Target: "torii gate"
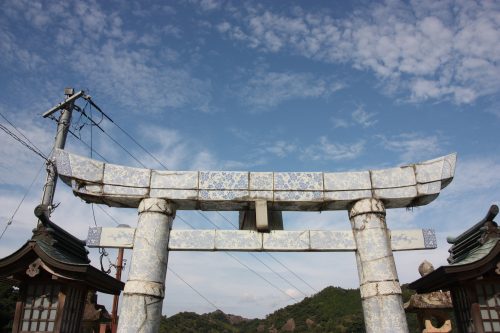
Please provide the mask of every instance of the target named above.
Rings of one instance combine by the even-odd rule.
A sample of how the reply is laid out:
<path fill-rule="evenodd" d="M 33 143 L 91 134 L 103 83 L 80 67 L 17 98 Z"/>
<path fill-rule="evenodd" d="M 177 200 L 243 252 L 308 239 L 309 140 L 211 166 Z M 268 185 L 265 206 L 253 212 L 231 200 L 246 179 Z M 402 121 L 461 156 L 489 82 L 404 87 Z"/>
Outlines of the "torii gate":
<path fill-rule="evenodd" d="M 138 208 L 139 219 L 136 229 L 110 228 L 91 228 L 86 245 L 96 247 L 120 247 L 133 248 L 130 272 L 125 286 L 119 321 L 118 333 L 157 332 L 160 322 L 169 251 L 355 251 L 366 330 L 369 333 L 407 333 L 408 329 L 402 303 L 401 292 L 392 251 L 437 248 L 434 230 L 427 229 L 390 232 L 385 222 L 385 209 L 420 206 L 430 204 L 453 179 L 457 155 L 453 154 L 428 161 L 389 169 L 339 173 L 315 172 L 240 172 L 218 171 L 162 171 L 114 165 L 76 155 L 57 149 L 53 155 L 60 178 L 73 189 L 73 193 L 89 203 L 106 204 L 110 206 Z M 347 210 L 353 231 L 284 231 L 280 211 L 320 211 L 324 210 Z M 195 210 L 211 210 L 240 211 L 240 230 L 171 230 L 176 210 Z"/>

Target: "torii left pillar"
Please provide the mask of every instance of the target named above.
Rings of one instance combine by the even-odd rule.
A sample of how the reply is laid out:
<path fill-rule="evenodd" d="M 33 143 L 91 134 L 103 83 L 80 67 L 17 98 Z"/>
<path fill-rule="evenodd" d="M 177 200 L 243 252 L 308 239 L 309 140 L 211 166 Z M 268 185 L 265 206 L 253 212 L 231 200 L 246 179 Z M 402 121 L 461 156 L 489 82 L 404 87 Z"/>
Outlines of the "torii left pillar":
<path fill-rule="evenodd" d="M 146 198 L 141 201 L 138 211 L 139 215 L 138 223 L 135 235 L 134 247 L 128 279 L 125 285 L 118 326 L 118 333 L 158 333 L 161 317 L 162 307 L 165 291 L 165 281 L 167 269 L 169 236 L 175 213 L 172 203 L 164 199 Z"/>

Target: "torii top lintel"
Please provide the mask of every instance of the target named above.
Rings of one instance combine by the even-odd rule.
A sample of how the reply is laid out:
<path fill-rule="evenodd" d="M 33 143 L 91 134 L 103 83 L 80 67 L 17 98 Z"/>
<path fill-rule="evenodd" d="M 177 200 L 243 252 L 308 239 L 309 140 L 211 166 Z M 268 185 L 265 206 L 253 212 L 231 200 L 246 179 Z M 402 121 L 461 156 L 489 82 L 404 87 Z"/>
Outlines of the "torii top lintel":
<path fill-rule="evenodd" d="M 333 210 L 345 210 L 355 201 L 365 198 L 376 198 L 382 200 L 387 208 L 396 208 L 426 205 L 435 199 L 439 194 L 441 189 L 447 186 L 454 177 L 456 154 L 451 154 L 427 161 L 394 168 L 356 172 L 247 172 L 225 171 L 164 171 L 129 167 L 111 164 L 87 158 L 57 148 L 53 155 L 60 178 L 73 189 L 74 194 L 88 202 L 105 204 L 118 207 L 137 207 L 142 199 L 151 197 L 164 198 L 173 201 L 178 209 L 225 210 L 238 210 L 253 209 L 256 200 L 266 200 L 271 210 L 310 211 Z"/>

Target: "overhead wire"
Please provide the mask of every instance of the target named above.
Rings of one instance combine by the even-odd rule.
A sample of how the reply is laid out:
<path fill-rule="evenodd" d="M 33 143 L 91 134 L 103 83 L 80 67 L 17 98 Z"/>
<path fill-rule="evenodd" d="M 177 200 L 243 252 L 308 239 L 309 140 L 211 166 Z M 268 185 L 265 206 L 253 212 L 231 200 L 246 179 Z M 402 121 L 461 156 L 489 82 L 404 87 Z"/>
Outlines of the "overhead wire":
<path fill-rule="evenodd" d="M 249 253 L 252 257 L 258 261 L 272 272 L 279 278 L 289 285 L 290 286 L 298 291 L 306 297 L 308 296 L 302 289 L 298 287 L 289 280 L 283 276 L 271 267 L 256 255 L 253 253 Z M 216 213 L 222 217 L 230 224 L 236 229 L 239 229 L 228 219 L 223 215 L 220 212 L 216 211 Z M 269 254 L 266 250 L 262 252 Z M 203 217 L 207 218 L 206 216 Z"/>
<path fill-rule="evenodd" d="M 90 96 L 84 96 L 85 99 L 99 111 L 100 111 L 103 116 L 105 117 L 112 123 L 123 133 L 152 158 L 159 164 L 163 167 L 168 170 L 168 167 L 155 156 L 146 148 L 141 144 L 132 136 L 118 124 L 100 109 L 92 100 Z"/>
<path fill-rule="evenodd" d="M 44 168 L 45 163 L 44 162 L 41 166 L 25 192 L 21 200 L 17 206 L 9 219 L 8 219 L 5 227 L 0 235 L 0 240 L 2 239 L 9 226 L 13 223 L 14 218 L 31 189 L 34 184 L 38 178 L 41 172 Z"/>
<path fill-rule="evenodd" d="M 0 240 L 2 239 L 8 228 L 13 222 L 14 218 L 30 191 L 40 174 L 43 169 L 43 166 L 49 163 L 52 163 L 46 155 L 26 136 L 4 115 L 0 111 L 0 116 L 22 136 L 26 141 L 25 141 L 15 134 L 2 124 L 0 124 L 0 128 L 9 135 L 24 146 L 46 161 L 40 168 L 36 174 L 32 181 L 26 190 L 11 216 L 7 221 L 5 227 L 0 235 Z M 49 154 L 49 156 L 52 152 L 52 149 Z M 46 185 L 45 183 L 44 189 Z"/>
<path fill-rule="evenodd" d="M 173 270 L 169 267 L 168 266 L 168 271 L 170 271 L 172 273 L 180 280 L 184 283 L 197 294 L 201 297 L 208 303 L 213 306 L 216 310 L 219 310 L 219 307 L 217 306 L 190 284 L 178 274 Z"/>
<path fill-rule="evenodd" d="M 6 127 L 2 124 L 0 124 L 0 129 L 2 130 L 17 141 L 34 153 L 39 156 L 46 161 L 49 162 L 49 161 L 48 157 L 43 154 L 43 153 L 33 146 L 32 146 L 27 142 L 20 138 Z"/>
<path fill-rule="evenodd" d="M 87 101 L 107 119 L 120 129 L 121 131 L 163 167 L 168 170 L 168 167 L 158 159 L 148 150 L 135 139 L 126 131 L 122 128 L 100 109 L 89 97 L 88 99 L 84 97 Z M 87 118 L 107 136 L 131 156 L 135 160 L 142 166 L 148 168 L 119 143 L 112 137 L 100 126 L 93 121 L 85 112 L 86 111 L 80 109 L 83 116 Z M 302 291 L 280 275 L 278 272 L 274 271 L 271 267 L 266 264 L 259 258 L 253 254 L 251 255 L 269 269 L 275 274 L 306 296 L 308 295 Z M 272 286 L 279 289 L 278 290 L 294 300 L 296 301 L 298 300 L 281 289 L 277 287 L 258 273 L 253 270 L 247 265 L 242 265 L 254 273 L 261 277 Z M 218 226 L 214 223 L 205 215 L 200 212 L 197 212 L 202 216 L 218 229 Z M 243 263 L 239 260 L 235 259 L 236 257 L 226 252 L 226 253 L 241 264 Z M 179 217 L 184 222 L 189 226 L 194 229 L 186 220 Z"/>
<path fill-rule="evenodd" d="M 0 116 L 9 124 L 25 139 L 39 152 L 41 152 L 41 150 L 27 137 L 5 116 L 2 112 L 0 112 Z"/>
<path fill-rule="evenodd" d="M 273 255 L 269 252 L 265 251 L 263 252 L 265 253 L 294 276 L 314 291 L 319 292 L 317 289 L 312 286 L 298 275 L 291 269 L 286 265 L 279 260 Z M 230 224 L 237 229 L 238 229 L 229 219 L 218 211 L 215 212 L 224 219 Z M 306 294 L 301 291 L 302 290 L 296 289 L 298 290 L 303 294 L 307 296 Z"/>

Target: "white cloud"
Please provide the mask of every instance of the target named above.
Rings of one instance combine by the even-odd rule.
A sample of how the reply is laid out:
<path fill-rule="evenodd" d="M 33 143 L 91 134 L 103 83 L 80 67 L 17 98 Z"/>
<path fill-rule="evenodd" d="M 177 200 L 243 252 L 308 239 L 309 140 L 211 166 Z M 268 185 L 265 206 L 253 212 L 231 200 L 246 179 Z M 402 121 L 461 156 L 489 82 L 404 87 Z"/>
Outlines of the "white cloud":
<path fill-rule="evenodd" d="M 283 140 L 279 140 L 271 144 L 267 145 L 262 149 L 265 151 L 271 153 L 277 156 L 278 157 L 284 157 L 296 151 L 297 150 L 297 146 L 293 143 L 289 143 Z"/>
<path fill-rule="evenodd" d="M 388 138 L 384 136 L 379 136 L 381 143 L 385 149 L 399 153 L 401 161 L 414 161 L 422 159 L 430 159 L 436 157 L 437 154 L 441 152 L 442 138 L 435 135 L 424 135 L 416 133 L 405 133 Z"/>
<path fill-rule="evenodd" d="M 369 112 L 365 111 L 363 106 L 360 106 L 351 114 L 353 121 L 366 128 L 372 126 L 377 123 L 377 120 L 373 118 L 377 115 L 373 112 Z"/>
<path fill-rule="evenodd" d="M 363 140 L 350 144 L 344 144 L 340 143 L 330 142 L 327 137 L 323 136 L 319 138 L 319 143 L 307 147 L 304 151 L 303 159 L 322 160 L 332 160 L 336 161 L 341 160 L 348 160 L 353 159 L 357 157 L 363 152 L 365 143 Z"/>
<path fill-rule="evenodd" d="M 333 117 L 331 119 L 335 128 L 346 128 L 350 127 L 351 124 L 346 120 L 341 118 Z"/>
<path fill-rule="evenodd" d="M 223 22 L 218 30 L 232 39 L 245 42 L 248 46 L 266 52 L 290 52 L 321 61 L 335 63 L 350 63 L 354 68 L 370 70 L 384 82 L 389 90 L 395 87 L 408 93 L 410 101 L 449 99 L 458 104 L 474 102 L 480 96 L 497 93 L 500 89 L 500 39 L 499 18 L 500 6 L 498 2 L 445 1 L 437 4 L 428 1 L 422 2 L 415 1 L 408 4 L 397 1 L 384 1 L 357 11 L 348 18 L 336 19 L 322 13 L 308 13 L 301 9 L 296 10 L 290 14 L 276 13 L 255 9 L 248 11 L 243 23 Z"/>
<path fill-rule="evenodd" d="M 314 98 L 325 98 L 337 91 L 343 88 L 344 85 L 332 79 L 320 78 L 309 73 L 277 72 L 265 72 L 259 71 L 245 83 L 238 93 L 244 103 L 258 110 L 270 108 L 287 101 L 295 99 Z"/>
<path fill-rule="evenodd" d="M 483 157 L 475 158 L 468 157 L 462 160 L 459 155 L 455 177 L 452 184 L 451 191 L 461 193 L 469 193 L 494 189 L 500 187 L 500 161 L 496 158 Z"/>
<path fill-rule="evenodd" d="M 77 2 L 64 5 L 65 11 L 57 10 L 57 6 L 48 6 L 46 15 L 50 15 L 50 23 L 41 28 L 35 21 L 16 21 L 15 24 L 31 26 L 42 33 L 55 35 L 56 46 L 47 50 L 40 40 L 35 43 L 20 43 L 9 31 L 13 29 L 0 29 L 0 40 L 2 44 L 0 61 L 7 65 L 15 62 L 14 68 L 28 70 L 32 74 L 38 71 L 50 71 L 51 75 L 56 75 L 58 69 L 78 75 L 81 84 L 100 91 L 122 106 L 140 111 L 157 112 L 172 108 L 178 109 L 185 108 L 206 111 L 210 111 L 211 91 L 211 80 L 198 78 L 188 63 L 184 62 L 182 66 L 177 63 L 178 55 L 171 52 L 170 48 L 161 46 L 162 36 L 167 34 L 178 37 L 181 32 L 177 27 L 168 24 L 150 33 L 128 30 L 118 12 L 106 10 L 97 2 Z M 14 16 L 22 16 L 27 9 L 32 7 L 30 2 L 13 3 L 4 4 L 3 9 L 7 10 Z M 57 70 L 45 64 L 44 55 L 47 51 L 58 65 Z"/>

